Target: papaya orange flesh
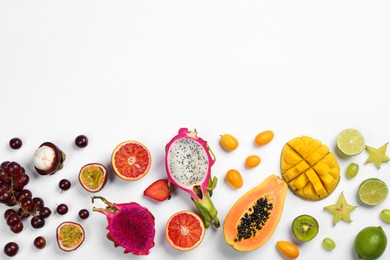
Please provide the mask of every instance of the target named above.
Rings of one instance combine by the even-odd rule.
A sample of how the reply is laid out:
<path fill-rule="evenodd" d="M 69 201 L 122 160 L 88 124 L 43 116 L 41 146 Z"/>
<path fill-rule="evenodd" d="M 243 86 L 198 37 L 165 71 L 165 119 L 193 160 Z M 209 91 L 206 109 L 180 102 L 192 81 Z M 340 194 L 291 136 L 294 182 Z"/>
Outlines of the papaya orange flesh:
<path fill-rule="evenodd" d="M 223 229 L 226 243 L 239 251 L 251 251 L 260 247 L 268 241 L 278 225 L 284 208 L 284 204 L 288 188 L 286 182 L 276 175 L 269 175 L 263 182 L 246 193 L 235 202 L 225 217 Z"/>

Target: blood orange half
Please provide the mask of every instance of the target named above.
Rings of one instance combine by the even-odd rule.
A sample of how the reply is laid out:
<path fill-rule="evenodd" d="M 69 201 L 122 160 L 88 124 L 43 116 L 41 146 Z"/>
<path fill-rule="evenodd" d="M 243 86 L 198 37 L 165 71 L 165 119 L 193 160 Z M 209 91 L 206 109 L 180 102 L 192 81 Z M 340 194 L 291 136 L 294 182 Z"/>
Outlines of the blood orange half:
<path fill-rule="evenodd" d="M 171 216 L 168 221 L 166 227 L 166 238 L 170 245 L 177 250 L 186 251 L 196 248 L 200 244 L 204 237 L 205 229 L 202 219 L 196 214 L 190 211 L 179 211 Z"/>
<path fill-rule="evenodd" d="M 149 151 L 146 146 L 137 141 L 131 140 L 120 143 L 113 151 L 111 160 L 113 169 L 116 174 L 121 178 L 125 180 L 137 180 L 145 176 L 148 172 L 150 168 L 151 164 L 151 156 Z"/>

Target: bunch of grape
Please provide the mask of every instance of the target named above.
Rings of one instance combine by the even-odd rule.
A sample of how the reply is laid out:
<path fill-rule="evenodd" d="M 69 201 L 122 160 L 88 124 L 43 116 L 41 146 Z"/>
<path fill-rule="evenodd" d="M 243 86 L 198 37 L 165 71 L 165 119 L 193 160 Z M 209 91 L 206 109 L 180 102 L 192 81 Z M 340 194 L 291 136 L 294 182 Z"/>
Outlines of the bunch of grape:
<path fill-rule="evenodd" d="M 25 188 L 30 179 L 25 170 L 18 162 L 3 161 L 0 166 L 0 202 L 10 207 L 10 208 L 5 211 L 4 216 L 7 224 L 14 233 L 20 233 L 23 229 L 23 224 L 22 219 L 25 219 L 31 216 L 32 217 L 30 221 L 33 228 L 42 228 L 45 224 L 45 219 L 51 215 L 51 210 L 45 206 L 42 198 L 33 196 L 31 191 Z"/>

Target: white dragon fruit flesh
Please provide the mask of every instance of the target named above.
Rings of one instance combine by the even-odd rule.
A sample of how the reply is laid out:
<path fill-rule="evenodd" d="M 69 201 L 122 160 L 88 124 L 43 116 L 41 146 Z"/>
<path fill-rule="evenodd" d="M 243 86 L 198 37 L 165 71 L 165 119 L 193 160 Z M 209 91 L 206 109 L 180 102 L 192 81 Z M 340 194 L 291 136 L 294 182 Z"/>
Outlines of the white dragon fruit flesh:
<path fill-rule="evenodd" d="M 211 167 L 214 163 L 215 159 L 206 141 L 197 136 L 197 131 L 190 131 L 186 128 L 181 128 L 176 136 L 172 138 L 170 142 L 166 146 L 166 154 L 165 161 L 167 176 L 170 182 L 179 187 L 191 195 L 192 199 L 202 215 L 205 226 L 207 229 L 212 221 L 217 228 L 221 225 L 217 216 L 217 211 L 210 198 L 212 191 L 216 186 L 217 178 L 215 177 L 211 180 Z"/>

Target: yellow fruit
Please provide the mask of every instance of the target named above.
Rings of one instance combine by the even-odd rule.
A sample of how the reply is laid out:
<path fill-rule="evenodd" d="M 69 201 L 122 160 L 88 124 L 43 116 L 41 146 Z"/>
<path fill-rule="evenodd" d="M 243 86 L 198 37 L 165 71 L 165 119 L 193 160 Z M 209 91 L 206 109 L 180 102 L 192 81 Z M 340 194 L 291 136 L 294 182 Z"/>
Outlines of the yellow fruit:
<path fill-rule="evenodd" d="M 278 241 L 276 245 L 276 246 L 280 253 L 281 253 L 286 257 L 292 259 L 294 259 L 298 257 L 299 255 L 299 251 L 298 247 L 294 244 L 290 242 L 286 241 Z"/>
<path fill-rule="evenodd" d="M 259 165 L 261 161 L 261 158 L 259 156 L 255 155 L 251 155 L 247 157 L 245 163 L 246 167 L 251 168 L 253 168 Z"/>
<path fill-rule="evenodd" d="M 255 139 L 255 143 L 259 146 L 262 146 L 268 144 L 274 138 L 274 134 L 273 131 L 269 130 L 266 130 L 256 135 Z"/>
<path fill-rule="evenodd" d="M 226 174 L 226 180 L 228 183 L 230 185 L 235 188 L 241 188 L 243 185 L 243 179 L 239 171 L 238 171 L 234 169 L 230 169 Z"/>
<path fill-rule="evenodd" d="M 320 200 L 330 195 L 338 185 L 340 178 L 340 168 L 337 160 L 333 153 L 330 152 L 328 147 L 320 141 L 308 136 L 300 136 L 292 139 L 285 144 L 282 151 L 280 165 L 283 178 L 288 184 L 293 193 L 304 199 L 311 200 Z"/>
<path fill-rule="evenodd" d="M 231 151 L 235 150 L 239 146 L 239 142 L 238 142 L 237 138 L 230 134 L 222 134 L 220 138 L 220 143 L 223 148 L 227 151 Z"/>

